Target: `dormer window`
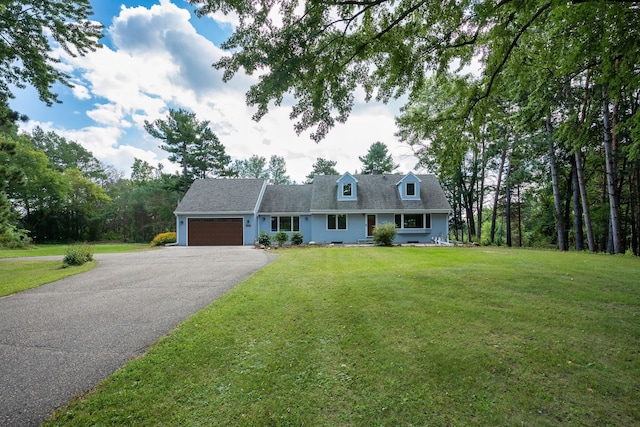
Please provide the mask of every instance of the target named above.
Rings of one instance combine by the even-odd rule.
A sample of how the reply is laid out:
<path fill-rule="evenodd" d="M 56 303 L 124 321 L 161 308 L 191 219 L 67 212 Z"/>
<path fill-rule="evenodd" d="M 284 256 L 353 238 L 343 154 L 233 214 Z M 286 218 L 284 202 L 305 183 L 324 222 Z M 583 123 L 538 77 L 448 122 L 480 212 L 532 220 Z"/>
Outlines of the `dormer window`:
<path fill-rule="evenodd" d="M 399 195 L 402 200 L 420 200 L 420 195 L 421 191 L 420 186 L 421 182 L 420 178 L 411 172 L 410 172 L 401 179 L 401 180 L 396 183 Z"/>
<path fill-rule="evenodd" d="M 415 196 L 416 192 L 415 191 L 415 183 L 411 182 L 410 182 L 406 184 L 406 192 L 407 196 Z"/>
<path fill-rule="evenodd" d="M 336 181 L 337 185 L 337 201 L 357 201 L 357 179 L 348 172 L 343 175 Z"/>

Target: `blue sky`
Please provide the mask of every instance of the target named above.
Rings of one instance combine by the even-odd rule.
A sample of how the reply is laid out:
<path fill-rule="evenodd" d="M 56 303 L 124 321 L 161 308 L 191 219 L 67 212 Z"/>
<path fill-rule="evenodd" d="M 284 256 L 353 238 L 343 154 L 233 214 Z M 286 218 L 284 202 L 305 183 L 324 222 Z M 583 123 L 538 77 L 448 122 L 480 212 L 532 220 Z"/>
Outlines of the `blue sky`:
<path fill-rule="evenodd" d="M 398 106 L 362 102 L 357 105 L 347 123 L 334 128 L 326 139 L 317 144 L 310 139 L 308 134 L 296 135 L 289 117 L 291 105 L 276 106 L 259 123 L 251 120 L 254 110 L 245 105 L 245 93 L 256 76 L 238 75 L 228 83 L 222 83 L 221 72 L 210 66 L 225 53 L 218 46 L 232 33 L 234 18 L 218 15 L 196 18 L 191 7 L 185 0 L 137 0 L 115 1 L 93 0 L 94 18 L 105 26 L 103 48 L 84 57 L 73 58 L 58 49 L 55 53 L 61 60 L 60 67 L 73 76 L 74 89 L 59 85 L 55 89 L 63 103 L 48 107 L 38 100 L 36 92 L 31 88 L 15 92 L 16 98 L 10 103 L 13 108 L 31 119 L 21 127 L 28 132 L 37 126 L 57 133 L 86 147 L 99 159 L 128 175 L 136 157 L 155 165 L 162 163 L 166 170 L 177 170 L 167 159 L 167 154 L 158 148 L 159 142 L 148 135 L 143 128 L 144 121 L 165 117 L 169 108 L 184 108 L 194 112 L 199 120 L 208 120 L 232 159 L 245 159 L 255 154 L 268 158 L 274 154 L 283 156 L 287 163 L 287 173 L 300 184 L 318 157 L 336 161 L 339 172 L 353 172 L 361 166 L 358 156 L 364 155 L 373 142 L 382 141 L 388 146 L 402 173 L 414 169 L 416 160 L 407 146 L 399 142 L 395 136 L 394 116 L 398 114 Z"/>

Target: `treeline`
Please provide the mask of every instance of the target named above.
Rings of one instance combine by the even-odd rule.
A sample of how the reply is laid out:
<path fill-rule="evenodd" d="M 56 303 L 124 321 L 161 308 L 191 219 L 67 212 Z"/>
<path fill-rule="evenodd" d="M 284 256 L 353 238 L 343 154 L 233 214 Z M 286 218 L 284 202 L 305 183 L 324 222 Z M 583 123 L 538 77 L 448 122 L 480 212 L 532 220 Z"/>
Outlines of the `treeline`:
<path fill-rule="evenodd" d="M 66 139 L 54 133 L 36 129 L 30 134 L 1 134 L 0 162 L 5 178 L 3 192 L 2 216 L 4 225 L 0 245 L 20 245 L 30 241 L 38 243 L 55 242 L 114 240 L 138 242 L 149 242 L 158 232 L 175 229 L 175 222 L 173 214 L 178 198 L 179 177 L 174 174 L 163 173 L 161 168 L 156 168 L 138 159 L 134 163 L 130 179 L 123 178 L 123 173 L 97 160 L 94 155 L 77 143 Z"/>

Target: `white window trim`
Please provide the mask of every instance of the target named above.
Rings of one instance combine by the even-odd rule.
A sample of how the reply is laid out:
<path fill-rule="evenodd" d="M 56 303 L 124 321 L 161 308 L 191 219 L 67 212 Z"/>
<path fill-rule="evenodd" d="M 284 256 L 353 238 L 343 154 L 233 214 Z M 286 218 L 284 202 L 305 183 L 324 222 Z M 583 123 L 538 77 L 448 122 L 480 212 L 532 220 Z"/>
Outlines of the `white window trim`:
<path fill-rule="evenodd" d="M 415 214 L 413 213 L 407 215 L 422 215 L 423 217 L 423 224 L 427 225 L 427 220 L 426 216 L 429 215 L 429 227 L 424 226 L 422 227 L 409 227 L 405 228 L 404 226 L 405 222 L 405 213 L 403 213 L 397 214 L 398 213 L 394 214 L 394 223 L 395 221 L 395 216 L 400 214 L 401 218 L 401 222 L 400 220 L 401 227 L 397 227 L 397 223 L 395 227 L 399 230 L 429 230 L 432 228 L 431 225 L 432 218 L 430 213 Z"/>
<path fill-rule="evenodd" d="M 407 197 L 415 197 L 416 195 L 416 183 L 412 182 L 407 182 L 405 185 L 405 193 Z M 410 185 L 413 186 L 413 193 L 411 194 L 409 194 L 409 187 Z"/>

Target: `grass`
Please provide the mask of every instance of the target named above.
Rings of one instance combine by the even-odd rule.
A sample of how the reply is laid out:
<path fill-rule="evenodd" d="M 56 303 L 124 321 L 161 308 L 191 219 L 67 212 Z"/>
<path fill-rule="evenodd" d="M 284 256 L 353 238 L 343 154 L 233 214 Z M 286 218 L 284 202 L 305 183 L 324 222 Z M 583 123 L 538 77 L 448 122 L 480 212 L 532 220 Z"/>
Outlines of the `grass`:
<path fill-rule="evenodd" d="M 96 261 L 77 267 L 62 268 L 62 261 L 65 254 L 71 245 L 53 244 L 35 246 L 29 249 L 0 249 L 0 264 L 0 297 L 43 285 L 57 280 L 87 271 L 96 266 Z M 151 249 L 148 244 L 110 244 L 96 244 L 91 246 L 92 254 L 128 252 L 147 250 Z M 36 256 L 60 256 L 60 261 L 24 260 L 6 260 L 11 258 L 38 257 Z"/>
<path fill-rule="evenodd" d="M 27 249 L 0 249 L 0 258 L 15 258 L 24 257 L 47 256 L 64 256 L 68 248 L 73 245 L 65 244 L 43 244 L 41 245 L 35 245 L 31 248 Z M 99 244 L 92 244 L 93 254 L 108 253 L 116 253 L 150 250 L 149 244 L 139 243 L 101 243 Z"/>
<path fill-rule="evenodd" d="M 637 258 L 493 248 L 371 248 L 306 249 L 283 251 L 280 258 L 195 315 L 157 343 L 143 358 L 135 359 L 91 391 L 53 414 L 47 425 L 386 426 L 437 425 L 638 425 L 640 421 L 640 262 Z"/>
<path fill-rule="evenodd" d="M 8 260 L 4 261 L 0 261 L 0 297 L 43 285 L 73 275 L 87 271 L 93 268 L 98 263 L 94 260 L 81 266 L 64 268 L 61 261 L 13 261 Z"/>

